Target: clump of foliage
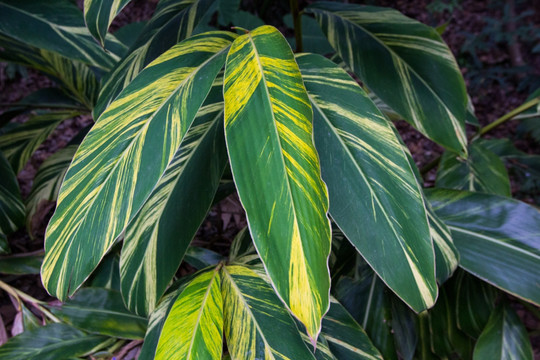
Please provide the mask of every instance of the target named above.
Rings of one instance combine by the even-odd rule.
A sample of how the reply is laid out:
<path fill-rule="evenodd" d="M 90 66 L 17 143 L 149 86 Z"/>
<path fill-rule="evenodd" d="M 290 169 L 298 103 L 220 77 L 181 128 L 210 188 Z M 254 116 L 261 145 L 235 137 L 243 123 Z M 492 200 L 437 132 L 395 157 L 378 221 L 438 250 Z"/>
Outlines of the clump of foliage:
<path fill-rule="evenodd" d="M 2 281 L 0 287 L 17 299 L 25 330 L 0 347 L 1 359 L 63 359 L 110 356 L 129 339 L 144 339 L 139 359 L 376 359 L 451 358 L 476 359 L 509 358 L 533 359 L 527 332 L 509 301 L 508 293 L 536 312 L 540 300 L 540 211 L 535 207 L 511 198 L 509 177 L 503 160 L 517 158 L 502 152 L 500 143 L 481 138 L 488 130 L 539 104 L 538 96 L 489 126 L 480 129 L 470 106 L 464 82 L 452 53 L 435 30 L 392 9 L 321 1 L 301 9 L 291 0 L 291 15 L 283 20 L 294 25 L 296 54 L 276 27 L 260 24 L 260 20 L 239 10 L 239 1 L 161 0 L 148 23 L 131 25 L 109 34 L 109 24 L 128 1 L 84 1 L 84 13 L 69 1 L 0 0 L 0 60 L 38 69 L 55 80 L 57 87 L 37 91 L 13 106 L 2 115 L 1 152 L 1 250 L 9 252 L 7 236 L 25 224 L 31 230 L 32 217 L 44 199 L 58 202 L 46 232 L 44 254 L 1 258 L 0 272 L 18 274 L 39 271 L 46 290 L 63 302 L 61 306 L 39 301 Z M 247 214 L 248 227 L 237 234 L 227 256 L 189 244 L 214 203 L 236 191 Z M 25 205 L 15 178 L 37 148 L 63 120 L 91 112 L 95 124 L 42 164 Z M 421 174 L 390 119 L 404 118 L 420 132 L 447 150 L 440 160 L 435 188 L 424 188 Z M 199 271 L 177 278 L 183 258 Z M 11 117 L 30 111 L 30 119 L 24 124 L 6 123 Z M 476 134 L 467 138 L 465 122 L 476 125 Z M 522 161 L 537 161 L 532 155 L 520 154 Z"/>

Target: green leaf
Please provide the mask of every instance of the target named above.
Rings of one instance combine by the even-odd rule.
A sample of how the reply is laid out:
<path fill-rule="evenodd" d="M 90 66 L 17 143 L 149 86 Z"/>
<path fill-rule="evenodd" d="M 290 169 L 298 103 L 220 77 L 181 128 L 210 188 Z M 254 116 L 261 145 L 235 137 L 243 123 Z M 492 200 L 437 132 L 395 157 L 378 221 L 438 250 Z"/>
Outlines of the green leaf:
<path fill-rule="evenodd" d="M 418 324 L 417 315 L 403 302 L 397 297 L 394 296 L 390 299 L 391 303 L 391 325 L 397 352 L 403 360 L 412 360 L 416 351 L 418 343 Z"/>
<path fill-rule="evenodd" d="M 522 202 L 508 198 L 494 195 L 452 190 L 435 189 L 427 191 L 428 197 L 436 213 L 447 225 L 451 231 L 454 243 L 460 254 L 460 266 L 467 271 L 497 287 L 527 301 L 540 305 L 540 285 L 537 278 L 540 271 L 540 211 L 533 207 Z"/>
<path fill-rule="evenodd" d="M 106 70 L 110 69 L 118 58 L 114 55 L 103 50 L 94 40 L 86 28 L 82 14 L 75 4 L 66 0 L 50 0 L 43 2 L 36 2 L 32 0 L 1 0 L 0 5 L 0 32 L 29 45 L 57 53 L 68 58 L 81 61 L 87 64 Z"/>
<path fill-rule="evenodd" d="M 16 176 L 11 166 L 8 161 L 0 151 L 0 153 L 0 181 L 0 233 L 7 235 L 15 231 L 24 223 L 25 213 L 20 191 Z"/>
<path fill-rule="evenodd" d="M 508 359 L 533 360 L 533 352 L 527 331 L 514 310 L 508 304 L 501 304 L 491 315 L 487 324 L 479 338 L 474 350 L 473 360 L 496 359 Z"/>
<path fill-rule="evenodd" d="M 270 26 L 263 26 L 236 39 L 227 57 L 224 86 L 225 110 L 225 131 L 231 168 L 240 199 L 246 211 L 250 230 L 254 243 L 277 292 L 291 311 L 305 326 L 310 337 L 315 340 L 320 330 L 321 320 L 329 305 L 328 297 L 330 281 L 327 262 L 330 251 L 330 225 L 327 217 L 328 199 L 326 188 L 320 177 L 320 168 L 317 154 L 313 144 L 312 112 L 299 70 L 289 45 L 278 30 Z"/>
<path fill-rule="evenodd" d="M 113 290 L 120 291 L 120 281 L 119 258 L 118 251 L 114 251 L 119 247 L 115 247 L 110 253 L 105 256 L 97 268 L 88 279 L 85 284 L 86 287 L 94 287 L 105 288 Z"/>
<path fill-rule="evenodd" d="M 0 233 L 0 255 L 10 254 L 11 252 L 11 251 L 6 235 L 1 232 Z"/>
<path fill-rule="evenodd" d="M 38 253 L 39 254 L 26 254 L 20 255 L 20 254 L 2 257 L 0 257 L 0 273 L 6 274 L 17 275 L 39 274 L 41 265 L 43 260 L 43 255 Z"/>
<path fill-rule="evenodd" d="M 9 161 L 16 173 L 20 172 L 24 167 L 33 154 L 38 148 L 53 132 L 61 122 L 79 115 L 79 112 L 65 111 L 56 111 L 33 116 L 26 122 L 0 135 L 0 149 Z"/>
<path fill-rule="evenodd" d="M 224 330 L 229 352 L 233 360 L 245 359 L 247 354 L 256 359 L 300 359 L 304 360 L 315 359 L 304 343 L 293 320 L 269 284 L 264 280 L 252 269 L 242 266 L 226 266 L 221 269 L 224 319 Z"/>
<path fill-rule="evenodd" d="M 240 0 L 219 0 L 218 17 L 219 24 L 223 26 L 227 26 L 234 22 L 235 16 L 239 10 L 240 6 Z M 233 24 L 236 25 L 238 24 Z"/>
<path fill-rule="evenodd" d="M 102 46 L 104 45 L 106 36 L 110 25 L 118 13 L 128 4 L 130 0 L 84 0 L 84 20 L 89 31 L 96 40 L 100 42 Z"/>
<path fill-rule="evenodd" d="M 498 156 L 478 143 L 475 142 L 469 145 L 469 157 L 465 160 L 458 157 L 454 153 L 447 151 L 442 156 L 437 173 L 436 186 L 438 187 L 482 192 L 505 196 L 511 196 L 510 187 L 510 181 L 504 164 Z"/>
<path fill-rule="evenodd" d="M 199 247 L 189 246 L 185 254 L 184 261 L 192 266 L 197 269 L 202 269 L 211 266 L 215 266 L 221 261 L 227 260 L 221 254 L 205 248 Z"/>
<path fill-rule="evenodd" d="M 419 312 L 433 305 L 437 295 L 434 258 L 428 223 L 421 190 L 401 145 L 394 133 L 392 126 L 377 109 L 360 87 L 347 73 L 332 62 L 318 55 L 298 56 L 298 61 L 314 112 L 314 128 L 315 144 L 320 157 L 323 178 L 327 185 L 330 199 L 330 213 L 335 222 L 386 284 L 415 311 Z"/>
<path fill-rule="evenodd" d="M 73 298 L 69 299 L 59 308 L 51 308 L 52 313 L 62 320 L 80 329 L 93 333 L 128 339 L 143 339 L 147 325 L 147 319 L 130 313 L 126 308 L 118 291 L 101 288 L 84 288 L 79 290 Z"/>
<path fill-rule="evenodd" d="M 264 21 L 259 17 L 254 15 L 249 12 L 241 10 L 237 12 L 233 23 L 237 26 L 244 28 L 248 30 L 253 30 L 261 26 L 265 25 Z M 238 31 L 241 32 L 241 30 Z"/>
<path fill-rule="evenodd" d="M 457 268 L 459 263 L 459 253 L 454 244 L 451 233 L 445 223 L 436 215 L 428 201 L 425 199 L 425 204 L 428 216 L 429 224 L 434 247 L 436 264 L 436 277 L 439 284 L 444 283 L 447 279 L 451 277 L 454 272 Z"/>
<path fill-rule="evenodd" d="M 223 324 L 223 304 L 219 268 L 201 273 L 188 283 L 176 299 L 163 326 L 156 351 L 156 359 L 221 359 L 222 352 Z"/>
<path fill-rule="evenodd" d="M 304 15 L 301 18 L 301 27 L 303 51 L 308 52 L 322 54 L 320 55 L 334 53 L 334 49 L 332 48 L 318 24 L 316 20 L 308 16 Z M 283 18 L 284 24 L 290 28 L 294 28 L 293 19 L 291 14 L 286 14 Z M 293 49 L 296 48 L 296 39 L 293 37 L 288 39 Z"/>
<path fill-rule="evenodd" d="M 103 112 L 121 92 L 139 73 L 143 68 L 178 42 L 191 36 L 194 28 L 210 6 L 212 0 L 161 0 L 152 17 L 148 22 L 137 40 L 128 53 L 102 81 L 102 86 L 97 103 L 93 111 L 94 118 L 100 117 Z"/>
<path fill-rule="evenodd" d="M 46 254 L 42 270 L 42 280 L 48 291 L 62 300 L 73 293 L 90 274 L 150 195 L 181 144 L 197 113 L 204 101 L 218 72 L 222 68 L 227 50 L 235 36 L 231 33 L 215 32 L 195 36 L 177 45 L 150 64 L 122 93 L 95 124 L 80 146 L 62 184 L 56 210 L 47 229 L 45 244 Z"/>
<path fill-rule="evenodd" d="M 91 351 L 106 340 L 106 337 L 94 335 L 88 335 L 70 326 L 60 323 L 56 323 L 26 331 L 11 339 L 6 343 L 0 347 L 0 357 L 4 360 L 55 360 L 81 356 Z"/>
<path fill-rule="evenodd" d="M 487 323 L 490 316 L 495 307 L 495 302 L 497 295 L 495 289 L 482 281 L 464 272 L 460 272 L 457 278 L 456 283 L 455 297 L 456 303 L 456 316 L 457 326 L 465 333 L 473 338 L 478 338 Z"/>
<path fill-rule="evenodd" d="M 315 15 L 330 43 L 341 57 L 368 87 L 426 136 L 448 149 L 465 155 L 467 141 L 464 126 L 467 98 L 465 84 L 452 53 L 434 29 L 405 16 L 393 9 L 326 2 L 312 4 L 306 11 Z"/>
<path fill-rule="evenodd" d="M 227 162 L 227 156 L 223 131 L 223 117 L 222 76 L 216 81 L 206 101 L 202 106 L 166 170 L 139 212 L 127 227 L 121 257 L 121 271 L 122 293 L 129 309 L 141 315 L 146 315 L 152 311 L 176 272 L 190 243 L 208 212 L 219 184 L 220 179 Z"/>
<path fill-rule="evenodd" d="M 341 304 L 336 300 L 332 298 L 329 311 L 323 319 L 321 335 L 326 341 L 333 355 L 339 360 L 348 360 L 383 359 L 379 352 L 372 343 L 367 334 Z"/>
<path fill-rule="evenodd" d="M 43 203 L 52 202 L 56 201 L 62 181 L 69 166 L 79 145 L 69 145 L 58 151 L 45 160 L 37 172 L 33 181 L 31 190 L 26 201 L 26 222 L 29 233 L 33 234 L 32 225 L 34 216 Z M 41 221 L 44 219 L 37 219 Z"/>

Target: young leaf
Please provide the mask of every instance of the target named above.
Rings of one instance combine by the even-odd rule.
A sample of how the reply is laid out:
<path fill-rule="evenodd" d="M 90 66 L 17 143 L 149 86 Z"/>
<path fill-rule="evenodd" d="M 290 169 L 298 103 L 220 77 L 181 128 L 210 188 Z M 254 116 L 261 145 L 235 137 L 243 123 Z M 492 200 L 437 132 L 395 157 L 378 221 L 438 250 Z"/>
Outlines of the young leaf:
<path fill-rule="evenodd" d="M 315 144 L 320 157 L 323 178 L 328 186 L 330 201 L 330 213 L 335 222 L 386 284 L 413 309 L 418 312 L 430 307 L 434 304 L 437 293 L 434 258 L 429 228 L 421 190 L 400 143 L 394 133 L 392 127 L 353 79 L 347 73 L 332 62 L 318 55 L 298 56 L 298 61 L 314 112 L 314 126 Z M 341 171 L 335 171 L 337 163 Z"/>
<path fill-rule="evenodd" d="M 243 266 L 226 266 L 221 269 L 224 318 L 224 328 L 228 349 L 232 359 L 237 360 L 245 359 L 248 353 L 254 359 L 290 359 L 315 360 L 314 356 L 305 345 L 293 320 L 270 285 L 251 269 Z"/>
<path fill-rule="evenodd" d="M 491 315 L 487 324 L 479 338 L 474 350 L 473 360 L 496 359 L 508 359 L 533 360 L 533 352 L 527 331 L 519 318 L 515 312 L 508 304 L 504 303 L 499 306 Z"/>
<path fill-rule="evenodd" d="M 26 331 L 15 337 L 0 347 L 0 358 L 3 360 L 54 360 L 70 358 L 84 355 L 105 341 L 106 337 L 94 335 L 88 335 L 70 326 L 59 323 L 55 323 L 49 325 Z"/>
<path fill-rule="evenodd" d="M 86 25 L 89 31 L 96 40 L 100 42 L 102 46 L 104 46 L 106 34 L 110 25 L 116 16 L 131 0 L 84 0 L 84 17 Z"/>
<path fill-rule="evenodd" d="M 464 126 L 467 98 L 465 84 L 452 53 L 434 29 L 407 17 L 393 9 L 326 2 L 312 4 L 306 11 L 315 15 L 330 43 L 341 57 L 370 89 L 420 131 L 441 145 L 462 155 L 466 154 L 467 141 Z"/>
<path fill-rule="evenodd" d="M 0 233 L 7 235 L 15 231 L 24 223 L 25 213 L 20 191 L 16 176 L 11 166 L 8 161 L 0 151 Z"/>
<path fill-rule="evenodd" d="M 510 187 L 510 181 L 504 164 L 500 158 L 492 152 L 477 142 L 472 142 L 469 147 L 469 157 L 463 160 L 458 158 L 454 153 L 447 151 L 442 156 L 437 173 L 436 187 L 482 192 L 505 196 L 511 196 Z"/>
<path fill-rule="evenodd" d="M 142 339 L 145 333 L 147 324 L 147 319 L 130 313 L 126 308 L 118 291 L 101 288 L 83 288 L 72 298 L 67 300 L 60 308 L 52 308 L 51 310 L 57 317 L 70 324 L 83 330 L 93 333 L 128 339 Z"/>
<path fill-rule="evenodd" d="M 320 177 L 319 160 L 312 141 L 312 112 L 299 70 L 289 45 L 278 30 L 270 26 L 263 26 L 238 38 L 233 44 L 227 58 L 224 87 L 225 109 L 225 131 L 231 168 L 240 199 L 246 211 L 251 234 L 260 256 L 277 292 L 292 312 L 305 326 L 310 337 L 315 340 L 320 330 L 321 319 L 328 309 L 330 280 L 327 263 L 330 250 L 330 225 L 327 217 L 328 199 L 326 188 Z"/>
<path fill-rule="evenodd" d="M 452 233 L 453 240 L 460 254 L 460 266 L 469 272 L 495 286 L 527 301 L 540 305 L 540 286 L 537 275 L 540 271 L 540 211 L 533 207 L 522 202 L 501 196 L 452 190 L 434 189 L 426 192 L 435 212 L 448 226 Z"/>
<path fill-rule="evenodd" d="M 214 32 L 195 36 L 177 45 L 150 64 L 122 93 L 100 118 L 81 144 L 69 169 L 61 188 L 56 211 L 47 229 L 45 244 L 46 254 L 42 270 L 43 283 L 50 293 L 63 300 L 74 292 L 90 274 L 149 196 L 176 152 L 207 95 L 216 76 L 223 65 L 227 51 L 235 35 L 223 32 Z"/>
<path fill-rule="evenodd" d="M 129 309 L 141 315 L 146 315 L 152 311 L 176 272 L 188 246 L 207 213 L 211 205 L 224 169 L 227 163 L 227 157 L 223 132 L 223 117 L 222 76 L 216 81 L 206 101 L 201 108 L 189 129 L 174 157 L 142 208 L 127 227 L 121 257 L 121 271 L 122 293 Z"/>
<path fill-rule="evenodd" d="M 168 314 L 162 329 L 156 352 L 156 359 L 221 359 L 222 352 L 223 322 L 223 304 L 219 269 L 216 268 L 202 273 L 192 279 L 178 296 Z"/>
<path fill-rule="evenodd" d="M 107 70 L 111 68 L 118 59 L 115 55 L 107 52 L 98 45 L 86 28 L 82 14 L 75 4 L 66 0 L 50 0 L 42 2 L 38 2 L 31 0 L 1 0 L 0 5 L 0 32 L 29 45 L 57 53 L 68 58 L 81 61 L 92 66 Z"/>

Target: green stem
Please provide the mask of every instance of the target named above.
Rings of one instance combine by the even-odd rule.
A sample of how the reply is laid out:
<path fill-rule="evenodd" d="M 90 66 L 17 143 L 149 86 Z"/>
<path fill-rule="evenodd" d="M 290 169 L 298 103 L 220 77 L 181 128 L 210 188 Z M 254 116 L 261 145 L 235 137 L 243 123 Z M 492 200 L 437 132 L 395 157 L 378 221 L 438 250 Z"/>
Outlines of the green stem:
<path fill-rule="evenodd" d="M 293 19 L 294 29 L 296 44 L 296 52 L 302 52 L 303 50 L 302 35 L 301 20 L 301 16 L 299 11 L 298 2 L 297 0 L 290 0 L 290 7 Z"/>

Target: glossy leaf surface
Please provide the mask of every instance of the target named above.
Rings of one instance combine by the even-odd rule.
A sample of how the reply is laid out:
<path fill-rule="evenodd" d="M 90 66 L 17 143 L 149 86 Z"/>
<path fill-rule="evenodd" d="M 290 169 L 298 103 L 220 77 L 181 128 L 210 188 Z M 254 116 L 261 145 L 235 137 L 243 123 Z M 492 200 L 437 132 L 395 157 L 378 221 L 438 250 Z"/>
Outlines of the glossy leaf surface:
<path fill-rule="evenodd" d="M 319 160 L 312 141 L 312 112 L 299 70 L 289 45 L 278 30 L 270 26 L 263 26 L 238 38 L 233 44 L 227 58 L 224 86 L 225 112 L 225 131 L 231 168 L 240 199 L 246 211 L 251 235 L 271 280 L 279 295 L 292 312 L 306 327 L 311 338 L 315 340 L 320 330 L 321 319 L 328 309 L 330 280 L 327 264 L 330 248 L 330 225 L 327 217 L 328 199 L 326 188 L 320 177 Z"/>
<path fill-rule="evenodd" d="M 43 260 L 43 254 L 26 254 L 24 255 L 15 255 L 0 257 L 0 273 L 6 274 L 19 275 L 35 274 L 39 274 L 41 265 Z"/>
<path fill-rule="evenodd" d="M 54 52 L 71 59 L 78 60 L 93 66 L 104 69 L 110 69 L 118 58 L 110 53 L 108 53 L 97 44 L 86 28 L 82 14 L 75 4 L 66 0 L 51 0 L 43 2 L 37 2 L 30 0 L 1 0 L 0 5 L 0 32 L 32 46 Z"/>
<path fill-rule="evenodd" d="M 437 292 L 433 251 L 424 203 L 421 190 L 400 143 L 396 137 L 392 127 L 354 80 L 343 70 L 329 60 L 317 55 L 298 56 L 298 61 L 314 112 L 315 144 L 320 157 L 323 178 L 328 186 L 330 201 L 330 214 L 339 227 L 386 284 L 416 311 L 421 311 L 433 305 Z"/>
<path fill-rule="evenodd" d="M 469 147 L 469 157 L 465 160 L 459 158 L 454 154 L 448 151 L 443 154 L 437 173 L 436 187 L 482 192 L 505 196 L 510 196 L 510 181 L 503 161 L 495 154 L 478 143 L 474 142 Z"/>
<path fill-rule="evenodd" d="M 84 17 L 87 28 L 94 38 L 100 42 L 103 47 L 105 41 L 105 37 L 108 31 L 108 29 L 113 20 L 120 11 L 128 4 L 130 0 L 84 0 Z"/>
<path fill-rule="evenodd" d="M 438 189 L 427 191 L 428 197 L 436 213 L 448 226 L 452 233 L 453 240 L 460 254 L 460 266 L 476 276 L 518 297 L 536 304 L 540 304 L 540 286 L 537 275 L 540 271 L 540 211 L 533 207 L 522 202 L 504 197 L 494 195 L 461 191 Z"/>
<path fill-rule="evenodd" d="M 520 319 L 513 309 L 508 304 L 502 304 L 493 312 L 485 328 L 479 338 L 474 350 L 473 357 L 474 360 L 494 359 L 508 360 L 512 359 L 529 360 L 533 360 L 533 353 L 528 334 Z"/>
<path fill-rule="evenodd" d="M 11 166 L 8 161 L 0 151 L 0 233 L 7 235 L 15 231 L 24 223 L 25 213 L 20 191 L 16 176 Z"/>
<path fill-rule="evenodd" d="M 69 169 L 61 188 L 56 211 L 47 229 L 45 245 L 46 255 L 42 271 L 42 279 L 47 290 L 62 300 L 74 292 L 89 275 L 138 211 L 155 187 L 176 152 L 207 95 L 218 72 L 222 68 L 229 45 L 234 38 L 234 33 L 215 32 L 195 36 L 175 46 L 147 67 L 123 92 L 99 119 L 81 144 Z"/>
<path fill-rule="evenodd" d="M 456 247 L 455 247 L 451 232 L 446 225 L 436 214 L 427 200 L 425 202 L 432 240 L 435 253 L 436 267 L 436 277 L 439 284 L 444 283 L 454 272 L 457 268 L 459 263 L 459 253 Z"/>
<path fill-rule="evenodd" d="M 68 300 L 59 308 L 53 308 L 52 311 L 57 317 L 76 327 L 89 332 L 99 334 L 128 339 L 142 339 L 145 333 L 147 324 L 147 319 L 133 314 L 128 311 L 123 303 L 120 293 L 117 291 L 100 288 L 83 288 L 78 291 L 74 297 Z"/>
<path fill-rule="evenodd" d="M 452 53 L 434 29 L 405 16 L 394 9 L 325 2 L 310 5 L 307 12 L 315 15 L 330 43 L 341 57 L 370 89 L 420 131 L 433 140 L 447 148 L 462 154 L 466 153 L 466 139 L 464 125 L 467 100 L 465 84 Z"/>
<path fill-rule="evenodd" d="M 296 359 L 315 360 L 314 356 L 305 345 L 293 320 L 270 285 L 251 269 L 243 266 L 226 266 L 221 269 L 222 284 L 224 323 L 224 329 L 229 353 L 232 360 L 244 360 L 249 353 L 251 359 Z"/>
<path fill-rule="evenodd" d="M 122 292 L 128 308 L 139 314 L 146 315 L 152 311 L 176 272 L 192 239 L 206 215 L 211 205 L 227 160 L 223 130 L 222 77 L 216 82 L 206 101 L 201 108 L 162 177 L 139 212 L 127 227 L 121 257 Z"/>
<path fill-rule="evenodd" d="M 168 314 L 160 336 L 156 352 L 156 359 L 221 359 L 222 352 L 223 324 L 223 305 L 220 274 L 218 268 L 202 273 L 192 279 L 178 296 Z"/>
<path fill-rule="evenodd" d="M 51 360 L 66 359 L 83 355 L 105 341 L 106 337 L 94 335 L 88 335 L 68 325 L 56 323 L 26 331 L 15 337 L 0 347 L 0 357 L 4 360 Z"/>

